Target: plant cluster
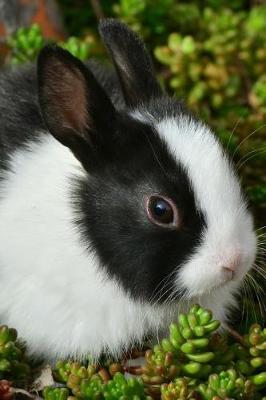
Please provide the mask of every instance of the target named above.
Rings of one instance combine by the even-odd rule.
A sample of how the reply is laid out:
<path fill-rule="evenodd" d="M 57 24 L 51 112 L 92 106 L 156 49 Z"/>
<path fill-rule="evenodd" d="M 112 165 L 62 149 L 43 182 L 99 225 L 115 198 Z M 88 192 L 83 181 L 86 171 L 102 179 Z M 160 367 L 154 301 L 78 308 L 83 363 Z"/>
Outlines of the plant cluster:
<path fill-rule="evenodd" d="M 178 392 L 181 399 L 191 398 L 193 393 L 200 394 L 202 399 L 210 400 L 216 395 L 223 399 L 228 397 L 253 399 L 256 392 L 266 387 L 266 372 L 265 354 L 266 342 L 265 331 L 258 325 L 253 325 L 245 336 L 242 343 L 230 343 L 225 335 L 215 332 L 219 326 L 219 321 L 213 320 L 211 312 L 196 305 L 189 310 L 188 315 L 180 314 L 177 324 L 171 323 L 169 337 L 162 340 L 160 344 L 155 346 L 154 349 L 146 352 L 146 364 L 143 368 L 142 378 L 144 383 L 152 387 L 152 392 L 160 388 L 163 400 L 170 400 L 176 398 Z"/>
<path fill-rule="evenodd" d="M 57 362 L 53 371 L 55 385 L 46 387 L 38 394 L 43 396 L 44 400 L 204 400 L 266 400 L 263 394 L 266 388 L 266 329 L 257 324 L 252 325 L 246 334 L 242 336 L 237 334 L 234 338 L 229 338 L 226 334 L 218 332 L 220 322 L 212 318 L 212 312 L 194 304 L 186 314 L 180 314 L 176 323 L 172 323 L 169 328 L 169 336 L 164 338 L 161 342 L 146 351 L 144 362 L 136 367 L 129 367 L 127 358 L 119 362 L 112 359 L 102 358 L 96 365 L 90 358 L 84 363 L 69 360 Z M 25 349 L 17 339 L 16 331 L 5 326 L 0 326 L 0 400 L 13 400 L 13 392 L 12 385 L 21 386 L 26 390 L 29 385 L 29 373 L 35 370 L 25 363 L 24 356 Z"/>
<path fill-rule="evenodd" d="M 51 44 L 56 42 L 52 40 L 46 40 L 43 35 L 40 27 L 38 24 L 34 24 L 29 27 L 21 27 L 11 36 L 7 39 L 7 44 L 10 49 L 9 60 L 12 65 L 21 64 L 35 60 L 41 49 L 46 44 Z M 101 46 L 97 43 L 96 45 L 96 37 L 92 34 L 87 34 L 84 38 L 80 38 L 71 36 L 64 42 L 61 41 L 56 44 L 67 50 L 72 54 L 82 60 L 87 60 L 89 57 L 98 55 L 102 53 Z"/>
<path fill-rule="evenodd" d="M 11 60 L 10 58 L 11 63 L 15 65 L 35 60 L 40 50 L 44 45 L 45 41 L 40 28 L 38 24 L 34 24 L 30 27 L 22 27 L 17 30 L 13 35 L 9 37 L 7 41 L 7 45 L 9 46 L 12 51 L 11 56 Z"/>
<path fill-rule="evenodd" d="M 56 365 L 54 374 L 58 381 L 65 383 L 66 387 L 62 388 L 58 388 L 48 387 L 43 390 L 44 400 L 64 400 L 68 398 L 70 390 L 72 395 L 72 399 L 113 400 L 152 400 L 152 398 L 146 395 L 144 385 L 140 379 L 132 378 L 127 379 L 122 372 L 122 365 L 118 363 L 113 363 L 107 368 L 90 364 L 86 367 L 76 362 L 65 362 L 59 361 Z"/>
<path fill-rule="evenodd" d="M 197 305 L 193 305 L 187 314 L 180 314 L 177 323 L 170 324 L 169 335 L 153 348 L 146 351 L 144 365 L 135 369 L 141 377 L 126 379 L 124 372 L 128 369 L 124 364 L 110 361 L 106 366 L 89 364 L 83 365 L 76 362 L 60 361 L 55 365 L 54 376 L 56 381 L 65 384 L 63 388 L 48 387 L 43 392 L 45 400 L 148 400 L 152 399 L 171 400 L 225 400 L 232 399 L 261 400 L 266 387 L 266 330 L 257 324 L 251 326 L 248 333 L 238 342 L 231 340 L 225 335 L 216 331 L 220 325 L 219 321 L 213 320 L 211 312 Z"/>
<path fill-rule="evenodd" d="M 23 344 L 17 340 L 17 332 L 15 329 L 9 328 L 5 325 L 1 325 L 0 328 L 0 380 L 6 379 L 10 380 L 14 380 L 17 382 L 24 382 L 28 380 L 30 372 L 30 368 L 28 364 L 24 358 L 25 349 Z M 4 390 L 6 386 L 2 384 L 1 388 L 0 390 Z"/>

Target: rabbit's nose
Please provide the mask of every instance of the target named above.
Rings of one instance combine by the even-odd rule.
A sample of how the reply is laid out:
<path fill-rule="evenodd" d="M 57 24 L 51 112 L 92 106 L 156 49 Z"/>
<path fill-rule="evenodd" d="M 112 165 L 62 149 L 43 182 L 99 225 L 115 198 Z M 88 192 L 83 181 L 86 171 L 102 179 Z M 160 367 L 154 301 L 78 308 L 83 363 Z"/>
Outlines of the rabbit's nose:
<path fill-rule="evenodd" d="M 236 269 L 234 265 L 233 266 L 231 265 L 227 265 L 222 267 L 224 275 L 225 275 L 226 280 L 232 280 L 234 278 Z"/>
<path fill-rule="evenodd" d="M 233 255 L 233 257 L 229 257 L 221 263 L 221 267 L 223 271 L 224 277 L 225 275 L 226 280 L 232 280 L 235 276 L 240 266 L 241 262 L 241 257 L 239 253 Z"/>
<path fill-rule="evenodd" d="M 222 272 L 226 280 L 230 281 L 230 280 L 234 279 L 235 276 L 241 265 L 241 255 L 239 251 L 234 250 L 227 254 L 224 254 L 224 256 L 222 260 L 220 260 L 220 266 L 223 272 Z"/>

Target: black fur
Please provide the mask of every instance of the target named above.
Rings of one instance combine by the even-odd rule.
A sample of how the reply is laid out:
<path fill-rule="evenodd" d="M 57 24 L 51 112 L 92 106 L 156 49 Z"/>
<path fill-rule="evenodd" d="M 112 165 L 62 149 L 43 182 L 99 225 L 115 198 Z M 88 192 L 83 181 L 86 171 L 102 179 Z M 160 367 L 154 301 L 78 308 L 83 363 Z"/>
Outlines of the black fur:
<path fill-rule="evenodd" d="M 150 126 L 121 115 L 118 125 L 118 140 L 114 141 L 110 149 L 109 159 L 102 158 L 98 169 L 86 180 L 81 181 L 78 192 L 74 189 L 73 197 L 78 217 L 76 221 L 81 229 L 85 245 L 89 244 L 89 249 L 93 249 L 100 257 L 103 266 L 111 276 L 117 277 L 129 293 L 135 298 L 165 300 L 165 296 L 161 292 L 163 280 L 189 257 L 200 243 L 200 235 L 205 226 L 205 221 L 203 216 L 196 208 L 194 196 L 184 169 L 173 160 L 169 151 L 156 132 Z M 145 197 L 156 193 L 169 197 L 175 202 L 182 217 L 182 228 L 178 230 L 167 229 L 154 225 L 148 220 L 145 208 Z M 173 280 L 166 288 L 170 289 L 174 284 Z M 175 298 L 185 293 L 180 291 Z M 167 294 L 172 294 L 171 289 Z"/>
<path fill-rule="evenodd" d="M 103 40 L 111 56 L 117 72 L 127 106 L 133 108 L 139 105 L 141 102 L 146 103 L 152 98 L 160 97 L 162 94 L 159 84 L 155 78 L 152 63 L 146 51 L 143 43 L 134 32 L 129 29 L 126 25 L 115 19 L 108 19 L 102 21 L 100 24 L 99 30 Z"/>

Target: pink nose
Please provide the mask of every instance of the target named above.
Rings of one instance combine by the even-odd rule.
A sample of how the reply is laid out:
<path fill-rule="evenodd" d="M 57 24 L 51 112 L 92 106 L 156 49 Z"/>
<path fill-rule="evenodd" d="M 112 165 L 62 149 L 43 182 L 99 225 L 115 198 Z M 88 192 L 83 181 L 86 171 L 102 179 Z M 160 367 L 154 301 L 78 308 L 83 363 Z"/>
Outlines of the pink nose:
<path fill-rule="evenodd" d="M 240 255 L 238 255 L 236 256 L 230 260 L 226 261 L 222 264 L 222 268 L 226 277 L 228 280 L 232 280 L 234 277 L 239 266 L 241 262 L 241 258 Z"/>
<path fill-rule="evenodd" d="M 226 278 L 226 280 L 231 280 L 233 279 L 235 275 L 236 267 L 233 267 L 230 265 L 226 266 L 224 266 L 222 267 Z"/>

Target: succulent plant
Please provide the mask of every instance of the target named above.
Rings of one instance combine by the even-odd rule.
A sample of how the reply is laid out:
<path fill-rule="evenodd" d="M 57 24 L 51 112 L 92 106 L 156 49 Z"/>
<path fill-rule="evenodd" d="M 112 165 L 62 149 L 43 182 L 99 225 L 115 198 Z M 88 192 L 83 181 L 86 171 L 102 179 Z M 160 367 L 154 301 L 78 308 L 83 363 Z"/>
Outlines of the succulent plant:
<path fill-rule="evenodd" d="M 244 336 L 244 346 L 237 344 L 234 345 L 234 350 L 236 354 L 236 367 L 243 375 L 248 375 L 250 379 L 256 386 L 261 387 L 266 387 L 266 328 L 263 329 L 259 324 L 255 324 L 250 327 L 248 334 Z"/>
<path fill-rule="evenodd" d="M 7 39 L 7 44 L 11 51 L 10 58 L 11 64 L 15 65 L 33 61 L 35 60 L 43 46 L 47 43 L 56 43 L 52 40 L 45 40 L 41 28 L 38 24 L 34 24 L 29 27 L 21 27 L 11 36 Z M 95 52 L 101 53 L 101 47 L 97 50 L 95 36 L 91 34 L 87 34 L 85 38 L 69 37 L 66 41 L 57 43 L 59 46 L 67 50 L 75 56 L 83 61 L 89 58 L 89 56 Z"/>
<path fill-rule="evenodd" d="M 69 391 L 67 388 L 51 387 L 46 387 L 45 389 L 44 387 L 43 394 L 44 400 L 67 400 L 69 395 Z"/>
<path fill-rule="evenodd" d="M 146 364 L 142 369 L 143 373 L 142 376 L 144 383 L 156 385 L 173 380 L 174 378 L 183 374 L 187 376 L 198 377 L 208 376 L 212 370 L 210 363 L 215 357 L 215 353 L 208 348 L 212 333 L 216 331 L 220 324 L 218 321 L 212 319 L 212 313 L 198 305 L 194 305 L 189 311 L 187 315 L 180 313 L 177 324 L 173 323 L 170 326 L 170 333 L 168 338 L 164 338 L 160 344 L 155 346 L 153 350 L 146 351 Z"/>
<path fill-rule="evenodd" d="M 86 367 L 77 362 L 70 362 L 58 361 L 54 373 L 55 378 L 59 381 L 65 383 L 66 387 L 70 389 L 73 395 L 78 399 L 96 400 L 101 399 L 111 400 L 115 399 L 128 400 L 137 400 L 146 399 L 143 383 L 140 379 L 126 379 L 122 373 L 122 367 L 120 363 L 116 363 L 110 362 L 106 369 L 101 366 L 89 365 Z"/>
<path fill-rule="evenodd" d="M 143 383 L 140 379 L 132 378 L 126 379 L 124 375 L 119 372 L 114 375 L 113 379 L 106 384 L 104 388 L 104 399 L 107 400 L 148 400 L 151 398 L 145 394 Z"/>
<path fill-rule="evenodd" d="M 143 381 L 147 384 L 153 385 L 157 385 L 161 384 L 165 382 L 169 382 L 181 373 L 181 366 L 179 362 L 178 358 L 176 358 L 172 352 L 164 351 L 161 345 L 156 345 L 153 350 L 148 350 L 145 355 L 145 359 L 146 363 L 142 368 L 142 377 Z"/>
<path fill-rule="evenodd" d="M 178 323 L 171 323 L 169 337 L 164 339 L 151 350 L 147 351 L 145 357 L 146 363 L 142 368 L 142 378 L 147 387 L 156 392 L 160 386 L 163 400 L 182 399 L 197 397 L 200 393 L 204 400 L 209 400 L 216 396 L 222 399 L 232 396 L 239 398 L 253 399 L 253 393 L 266 387 L 265 340 L 265 331 L 258 325 L 253 325 L 242 341 L 245 345 L 236 342 L 232 343 L 228 342 L 227 336 L 216 331 L 219 326 L 219 321 L 213 320 L 211 312 L 197 305 L 193 305 L 187 314 L 179 314 Z"/>
<path fill-rule="evenodd" d="M 17 30 L 13 35 L 9 37 L 8 41 L 8 45 L 11 49 L 11 64 L 18 64 L 28 62 L 34 60 L 43 46 L 45 42 L 40 28 L 38 24 L 34 24 L 29 27 L 22 27 Z"/>
<path fill-rule="evenodd" d="M 79 362 L 67 361 L 59 360 L 56 364 L 53 372 L 56 379 L 60 382 L 64 382 L 64 383 L 68 382 L 69 376 L 73 376 L 80 379 L 89 378 L 95 374 L 96 372 L 96 366 L 92 364 L 91 364 L 86 367 L 80 363 Z"/>
<path fill-rule="evenodd" d="M 209 344 L 209 348 L 215 355 L 215 356 L 212 362 L 214 365 L 215 372 L 217 372 L 220 368 L 220 371 L 226 366 L 233 360 L 236 358 L 236 354 L 233 347 L 229 345 L 227 336 L 225 334 L 223 335 L 217 332 L 215 332 L 210 338 Z"/>
<path fill-rule="evenodd" d="M 255 368 L 259 368 L 263 366 L 266 366 L 266 328 L 263 329 L 259 324 L 255 324 L 250 327 L 249 332 L 248 334 L 244 336 L 244 339 L 246 344 L 249 348 L 249 352 L 252 358 L 251 361 L 251 365 Z"/>
<path fill-rule="evenodd" d="M 82 399 L 91 400 L 89 399 L 96 400 L 100 399 L 99 400 L 104 398 L 103 394 L 104 390 L 104 385 L 99 375 L 95 375 L 88 379 L 82 379 L 80 385 L 80 389 L 75 391 L 72 390 L 72 393 L 75 394 L 78 399 L 80 398 Z"/>
<path fill-rule="evenodd" d="M 163 384 L 161 387 L 161 399 L 164 400 L 189 400 L 187 399 L 195 400 L 193 396 L 193 392 L 195 393 L 194 389 L 195 385 L 194 381 L 188 378 L 178 378 L 168 384 Z"/>
<path fill-rule="evenodd" d="M 85 60 L 89 58 L 91 46 L 93 46 L 93 43 L 87 42 L 89 41 L 82 40 L 76 37 L 70 37 L 64 42 L 60 42 L 59 45 L 66 50 L 68 50 L 71 54 L 80 59 L 84 61 Z"/>
<path fill-rule="evenodd" d="M 30 370 L 29 366 L 23 359 L 24 354 L 23 353 L 22 347 L 17 340 L 17 334 L 16 330 L 12 328 L 8 328 L 5 324 L 0 327 L 0 379 L 11 379 L 18 382 L 26 380 L 29 376 Z"/>
<path fill-rule="evenodd" d="M 237 372 L 233 368 L 226 371 L 222 371 L 219 375 L 215 374 L 210 375 L 207 384 L 199 384 L 197 390 L 201 395 L 203 400 L 213 400 L 215 396 L 218 396 L 218 399 L 225 399 L 232 398 L 236 400 L 238 399 L 249 398 L 249 399 L 253 398 L 254 392 L 253 384 L 250 380 L 246 380 L 239 376 Z"/>

